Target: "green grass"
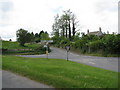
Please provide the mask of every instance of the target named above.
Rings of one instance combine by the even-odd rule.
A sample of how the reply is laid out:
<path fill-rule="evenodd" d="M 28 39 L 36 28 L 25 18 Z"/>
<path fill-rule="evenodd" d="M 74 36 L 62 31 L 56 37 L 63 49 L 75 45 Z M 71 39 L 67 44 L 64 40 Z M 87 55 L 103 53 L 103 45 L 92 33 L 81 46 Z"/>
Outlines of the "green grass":
<path fill-rule="evenodd" d="M 25 48 L 24 46 L 20 46 L 18 42 L 2 41 L 2 47 L 0 48 L 5 49 L 9 49 L 2 52 L 4 55 L 15 55 L 13 54 L 22 55 L 29 55 L 40 54 L 44 54 L 45 52 L 46 51 L 42 49 L 43 48 L 39 46 L 41 45 L 40 44 L 34 43 L 35 44 L 27 43 L 25 44 Z M 41 48 L 41 50 L 39 50 L 40 48 Z M 23 49 L 25 50 L 22 50 Z"/>
<path fill-rule="evenodd" d="M 45 51 L 37 51 L 33 50 L 29 50 L 27 51 L 6 51 L 1 53 L 4 55 L 34 55 L 45 54 Z"/>
<path fill-rule="evenodd" d="M 8 70 L 19 74 L 27 77 L 34 80 L 50 85 L 57 88 L 117 88 L 118 86 L 118 73 L 116 72 L 111 71 L 98 68 L 82 64 L 70 61 L 68 61 L 61 59 L 48 59 L 48 60 L 44 58 L 29 58 L 13 56 L 4 55 L 2 56 L 3 60 L 3 64 L 2 65 L 4 70 Z"/>
<path fill-rule="evenodd" d="M 3 41 L 2 42 L 2 48 L 7 49 L 34 49 L 40 46 L 39 44 L 31 44 L 27 43 L 26 42 L 25 47 L 19 45 L 19 43 L 17 42 Z"/>

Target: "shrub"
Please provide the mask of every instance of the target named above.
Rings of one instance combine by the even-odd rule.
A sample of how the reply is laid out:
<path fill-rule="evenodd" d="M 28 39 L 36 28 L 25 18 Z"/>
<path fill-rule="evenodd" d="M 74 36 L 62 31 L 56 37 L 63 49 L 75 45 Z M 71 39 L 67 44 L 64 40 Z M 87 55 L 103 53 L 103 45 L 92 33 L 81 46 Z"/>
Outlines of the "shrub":
<path fill-rule="evenodd" d="M 104 51 L 108 53 L 119 53 L 120 47 L 120 35 L 116 35 L 112 34 L 113 35 L 106 35 L 105 38 L 104 36 L 102 40 L 104 45 Z"/>
<path fill-rule="evenodd" d="M 88 47 L 89 47 L 91 52 L 96 52 L 102 49 L 103 47 L 103 42 L 101 40 L 97 40 L 95 41 L 89 42 Z"/>

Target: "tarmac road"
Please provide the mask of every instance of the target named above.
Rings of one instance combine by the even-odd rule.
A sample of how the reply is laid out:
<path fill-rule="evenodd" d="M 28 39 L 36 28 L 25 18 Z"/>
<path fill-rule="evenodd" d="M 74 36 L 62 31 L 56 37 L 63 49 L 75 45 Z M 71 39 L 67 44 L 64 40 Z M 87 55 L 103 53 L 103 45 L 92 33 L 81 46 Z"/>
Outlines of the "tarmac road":
<path fill-rule="evenodd" d="M 70 52 L 68 53 L 69 55 L 68 56 L 70 57 L 68 57 L 70 61 L 72 61 L 85 64 L 88 65 L 101 68 L 109 70 L 118 72 L 118 59 L 120 58 L 116 57 L 104 57 L 90 56 L 81 55 L 74 53 Z M 61 49 L 53 47 L 51 47 L 52 52 L 49 53 L 48 58 L 54 58 L 63 59 L 67 59 L 67 54 L 66 50 Z M 47 57 L 46 54 L 42 54 L 44 55 L 16 55 L 19 56 L 25 57 L 40 58 L 46 58 Z"/>

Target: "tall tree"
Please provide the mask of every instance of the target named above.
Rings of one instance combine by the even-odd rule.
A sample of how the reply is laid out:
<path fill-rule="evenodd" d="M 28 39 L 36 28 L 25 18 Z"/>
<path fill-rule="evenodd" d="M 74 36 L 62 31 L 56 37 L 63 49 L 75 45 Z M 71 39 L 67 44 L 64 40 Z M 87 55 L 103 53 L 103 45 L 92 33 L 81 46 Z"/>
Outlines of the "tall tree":
<path fill-rule="evenodd" d="M 27 32 L 29 31 L 23 29 L 19 29 L 18 31 L 17 29 L 16 35 L 17 37 L 17 41 L 21 44 L 19 45 L 24 46 L 24 44 L 31 41 L 31 34 Z"/>
<path fill-rule="evenodd" d="M 38 38 L 39 36 L 39 34 L 37 33 L 35 33 L 35 38 Z"/>
<path fill-rule="evenodd" d="M 38 33 L 35 33 L 35 41 L 36 43 L 40 42 L 40 37 Z"/>
<path fill-rule="evenodd" d="M 53 32 L 55 36 L 59 36 L 59 17 L 58 13 L 55 17 L 54 21 L 56 22 L 52 25 Z"/>
<path fill-rule="evenodd" d="M 76 32 L 78 31 L 76 29 L 78 25 L 78 22 L 75 16 L 75 14 L 73 14 L 70 10 L 70 9 L 62 12 L 64 13 L 60 16 L 57 14 L 56 18 L 55 16 L 55 21 L 53 25 L 52 26 L 52 30 L 53 28 L 54 35 L 59 37 L 60 34 L 62 36 L 68 38 L 71 40 L 72 36 L 74 37 Z"/>
<path fill-rule="evenodd" d="M 32 36 L 31 42 L 34 42 L 35 38 L 34 34 L 35 33 L 31 32 L 31 38 Z"/>
<path fill-rule="evenodd" d="M 63 15 L 62 17 L 61 15 L 60 22 L 61 34 L 61 36 L 65 37 L 65 23 Z"/>
<path fill-rule="evenodd" d="M 69 35 L 69 39 L 71 39 L 71 23 L 70 25 L 71 21 L 71 16 L 72 12 L 69 10 L 71 9 L 64 11 L 66 18 L 67 23 L 68 21 L 68 25 Z"/>
<path fill-rule="evenodd" d="M 72 14 L 72 19 L 71 17 L 72 25 L 72 31 L 73 37 L 74 37 L 77 31 L 76 29 L 78 26 L 79 21 L 77 21 L 75 14 Z"/>
<path fill-rule="evenodd" d="M 40 38 L 41 36 L 41 34 L 45 32 L 43 31 L 44 30 L 40 31 L 39 36 Z"/>
<path fill-rule="evenodd" d="M 41 40 L 49 40 L 50 38 L 48 33 L 46 32 L 44 33 L 42 33 L 41 36 Z"/>

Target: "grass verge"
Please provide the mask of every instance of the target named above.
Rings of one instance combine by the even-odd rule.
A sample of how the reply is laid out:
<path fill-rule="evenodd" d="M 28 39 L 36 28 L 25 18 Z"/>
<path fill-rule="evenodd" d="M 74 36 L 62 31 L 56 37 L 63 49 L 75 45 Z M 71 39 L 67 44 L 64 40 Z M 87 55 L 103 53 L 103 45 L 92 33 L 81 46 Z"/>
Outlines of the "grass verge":
<path fill-rule="evenodd" d="M 48 59 L 48 60 L 44 58 L 28 58 L 15 56 L 3 55 L 2 57 L 3 59 L 2 64 L 3 62 L 2 67 L 4 70 L 8 70 L 19 74 L 27 77 L 34 80 L 50 85 L 57 88 L 117 88 L 118 86 L 118 73 L 116 72 L 111 71 L 86 65 L 70 61 L 68 61 L 61 59 Z"/>
<path fill-rule="evenodd" d="M 27 51 L 6 51 L 1 54 L 6 55 L 34 55 L 45 54 L 45 51 L 39 50 L 41 51 L 29 50 Z"/>

